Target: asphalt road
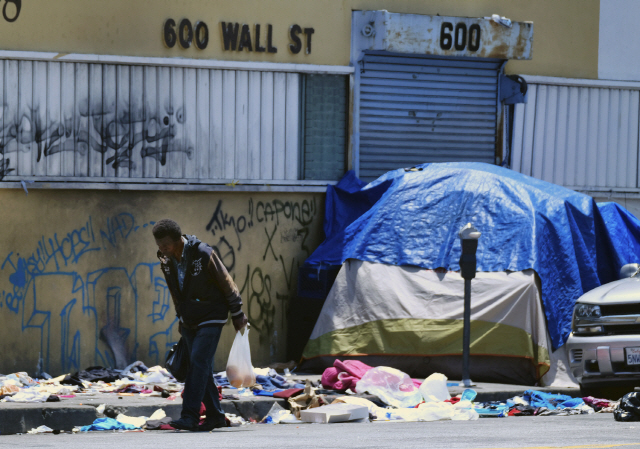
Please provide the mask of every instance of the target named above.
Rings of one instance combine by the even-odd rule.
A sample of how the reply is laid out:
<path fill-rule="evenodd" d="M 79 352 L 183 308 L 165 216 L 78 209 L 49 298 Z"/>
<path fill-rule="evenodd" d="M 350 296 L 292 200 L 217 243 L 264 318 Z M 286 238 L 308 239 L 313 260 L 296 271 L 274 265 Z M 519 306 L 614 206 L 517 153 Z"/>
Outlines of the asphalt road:
<path fill-rule="evenodd" d="M 640 423 L 621 423 L 614 421 L 612 413 L 573 416 L 486 418 L 471 422 L 451 421 L 412 423 L 382 422 L 352 424 L 266 425 L 253 425 L 204 433 L 154 431 L 122 433 L 108 432 L 93 432 L 81 434 L 0 436 L 0 447 L 42 448 L 47 447 L 61 447 L 68 449 L 113 447 L 137 449 L 186 446 L 192 449 L 211 446 L 236 449 L 247 448 L 256 449 L 265 447 L 276 448 L 397 448 L 543 448 L 640 448 Z"/>

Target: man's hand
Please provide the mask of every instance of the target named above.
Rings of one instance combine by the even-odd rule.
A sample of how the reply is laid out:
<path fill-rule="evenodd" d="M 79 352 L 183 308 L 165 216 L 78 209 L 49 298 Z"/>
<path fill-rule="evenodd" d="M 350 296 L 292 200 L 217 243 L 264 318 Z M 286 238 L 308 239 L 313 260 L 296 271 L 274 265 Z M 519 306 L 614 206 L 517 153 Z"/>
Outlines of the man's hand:
<path fill-rule="evenodd" d="M 236 331 L 239 331 L 248 324 L 248 319 L 244 313 L 242 313 L 232 318 L 233 325 Z"/>

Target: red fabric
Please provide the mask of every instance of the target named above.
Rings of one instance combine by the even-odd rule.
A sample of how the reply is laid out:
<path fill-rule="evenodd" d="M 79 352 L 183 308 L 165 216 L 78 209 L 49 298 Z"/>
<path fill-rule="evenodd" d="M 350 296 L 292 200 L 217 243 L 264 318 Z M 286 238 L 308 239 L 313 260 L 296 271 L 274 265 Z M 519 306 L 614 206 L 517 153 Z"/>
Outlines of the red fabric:
<path fill-rule="evenodd" d="M 583 397 L 584 402 L 593 407 L 598 407 L 602 408 L 605 407 L 609 407 L 615 402 L 607 399 L 604 399 L 596 398 L 592 396 L 587 396 L 589 397 Z"/>
<path fill-rule="evenodd" d="M 460 398 L 458 397 L 451 397 L 451 398 L 444 401 L 444 402 L 448 402 L 454 404 L 458 403 L 460 400 Z"/>
<path fill-rule="evenodd" d="M 168 424 L 161 424 L 158 430 L 175 430 L 175 428 L 174 428 Z"/>
<path fill-rule="evenodd" d="M 278 398 L 282 398 L 287 399 L 293 396 L 295 396 L 303 392 L 305 390 L 301 388 L 295 388 L 293 389 L 287 389 L 279 392 L 275 392 L 272 397 Z"/>

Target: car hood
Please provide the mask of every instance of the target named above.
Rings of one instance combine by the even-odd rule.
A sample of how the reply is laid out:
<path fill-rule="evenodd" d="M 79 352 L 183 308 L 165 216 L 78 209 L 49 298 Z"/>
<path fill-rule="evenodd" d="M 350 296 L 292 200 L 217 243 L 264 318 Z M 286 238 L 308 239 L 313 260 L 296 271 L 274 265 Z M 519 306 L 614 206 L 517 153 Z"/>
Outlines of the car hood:
<path fill-rule="evenodd" d="M 635 303 L 640 302 L 640 277 L 636 277 L 624 279 L 605 284 L 590 291 L 585 294 L 578 299 L 579 303 L 600 304 L 612 304 Z"/>

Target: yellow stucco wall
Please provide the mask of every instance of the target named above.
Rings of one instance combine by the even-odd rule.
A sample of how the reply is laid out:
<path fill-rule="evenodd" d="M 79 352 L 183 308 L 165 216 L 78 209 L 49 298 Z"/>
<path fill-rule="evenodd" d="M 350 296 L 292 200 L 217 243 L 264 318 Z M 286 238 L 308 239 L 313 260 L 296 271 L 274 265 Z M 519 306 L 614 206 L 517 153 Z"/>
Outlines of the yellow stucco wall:
<path fill-rule="evenodd" d="M 391 12 L 476 17 L 484 17 L 496 13 L 516 21 L 534 21 L 533 61 L 512 61 L 507 66 L 507 72 L 526 74 L 586 78 L 597 78 L 599 10 L 599 0 L 304 0 L 236 0 L 232 2 L 217 0 L 117 0 L 104 1 L 68 0 L 61 2 L 46 0 L 30 0 L 22 3 L 21 11 L 15 22 L 9 23 L 0 18 L 0 40 L 4 50 L 50 51 L 54 52 L 211 59 L 345 65 L 349 64 L 351 11 L 387 9 Z M 220 21 L 248 23 L 253 34 L 255 24 L 261 24 L 263 34 L 267 24 L 273 25 L 273 43 L 278 49 L 276 54 L 241 51 L 224 51 Z M 210 41 L 206 50 L 198 50 L 192 45 L 190 49 L 166 48 L 162 42 L 163 24 L 170 17 L 177 22 L 186 17 L 192 22 L 203 21 L 209 26 Z M 311 53 L 307 55 L 304 50 L 294 56 L 288 49 L 288 29 L 293 24 L 314 28 Z M 15 17 L 15 9 L 9 4 L 7 11 L 8 18 Z"/>
<path fill-rule="evenodd" d="M 193 234 L 216 247 L 240 289 L 244 303 L 243 308 L 253 326 L 250 336 L 254 365 L 265 366 L 269 361 L 286 361 L 286 315 L 289 302 L 296 292 L 298 267 L 321 241 L 325 195 L 316 193 L 220 193 L 83 191 L 31 189 L 27 197 L 24 191 L 4 189 L 0 191 L 0 228 L 4 230 L 0 248 L 2 268 L 0 272 L 0 338 L 2 345 L 0 372 L 36 371 L 40 355 L 43 369 L 53 375 L 75 371 L 94 365 L 113 365 L 113 355 L 100 335 L 109 328 L 124 340 L 129 360 L 143 360 L 147 365 L 163 364 L 168 345 L 179 339 L 174 308 L 161 273 L 151 232 L 152 222 L 165 217 L 175 218 L 181 225 L 184 233 Z M 216 357 L 216 369 L 224 369 L 234 334 L 231 324 L 226 324 Z"/>

